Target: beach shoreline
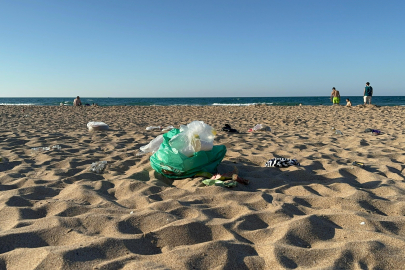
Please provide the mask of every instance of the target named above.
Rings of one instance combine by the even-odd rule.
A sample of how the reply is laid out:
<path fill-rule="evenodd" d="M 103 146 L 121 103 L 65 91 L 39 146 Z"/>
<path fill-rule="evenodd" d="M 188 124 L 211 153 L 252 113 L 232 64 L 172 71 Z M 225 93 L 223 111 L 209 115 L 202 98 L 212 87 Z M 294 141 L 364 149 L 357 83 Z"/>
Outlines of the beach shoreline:
<path fill-rule="evenodd" d="M 0 106 L 0 216 L 0 269 L 217 269 L 401 269 L 405 263 L 405 150 L 403 106 L 357 106 L 351 107 L 322 105 L 311 106 L 85 106 L 76 108 L 69 106 L 6 106 Z M 248 179 L 251 183 L 230 189 L 216 186 L 202 187 L 202 177 L 173 180 L 165 178 L 152 170 L 149 161 L 150 154 L 138 155 L 140 147 L 147 144 L 163 132 L 146 130 L 147 126 L 178 127 L 196 120 L 203 121 L 218 130 L 214 145 L 226 145 L 227 152 L 217 171 L 223 174 L 237 168 L 241 177 Z M 267 160 L 280 157 L 297 159 L 300 165 L 281 168 L 264 167 Z M 88 132 L 87 122 L 100 121 L 109 125 L 109 131 Z M 92 162 L 107 161 L 107 166 L 102 174 L 89 171 Z M 272 131 L 247 132 L 257 124 L 268 125 Z M 220 130 L 227 123 L 240 133 L 230 133 Z M 51 147 L 57 145 L 61 148 L 44 151 L 31 150 L 38 147 Z M 368 128 L 382 131 L 379 135 L 364 131 Z M 355 166 L 353 162 L 363 163 L 365 167 Z"/>
<path fill-rule="evenodd" d="M 201 97 L 151 98 L 113 98 L 91 97 L 85 97 L 81 96 L 82 103 L 90 105 L 94 103 L 100 106 L 172 106 L 247 106 L 258 104 L 263 104 L 271 106 L 296 106 L 300 104 L 307 106 L 328 106 L 333 104 L 329 96 L 300 96 L 278 97 L 271 97 L 267 96 L 263 97 Z M 74 97 L 45 97 L 37 98 L 33 97 L 29 98 L 8 98 L 0 97 L 0 105 L 9 105 L 22 106 L 26 105 L 43 106 L 60 106 L 61 103 L 64 106 L 72 106 Z M 382 106 L 405 106 L 405 96 L 373 96 L 372 103 Z M 349 98 L 354 106 L 356 106 L 364 103 L 363 96 L 347 96 L 342 93 L 341 102 L 342 106 L 346 104 L 345 99 Z"/>

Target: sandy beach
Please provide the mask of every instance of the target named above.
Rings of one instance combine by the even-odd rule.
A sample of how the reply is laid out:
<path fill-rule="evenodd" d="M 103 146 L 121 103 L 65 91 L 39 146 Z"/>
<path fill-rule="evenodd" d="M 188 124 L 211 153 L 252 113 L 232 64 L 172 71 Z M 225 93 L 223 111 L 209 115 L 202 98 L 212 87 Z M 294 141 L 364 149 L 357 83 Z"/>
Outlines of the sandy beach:
<path fill-rule="evenodd" d="M 404 122 L 405 107 L 380 107 L 371 105 L 348 108 L 341 106 L 248 106 L 244 107 L 220 106 L 81 107 L 55 106 L 0 106 L 0 269 L 18 270 L 25 269 L 403 269 L 405 262 L 405 152 Z M 139 149 L 163 132 L 147 131 L 145 127 L 189 124 L 193 120 L 203 121 L 218 130 L 214 144 L 227 146 L 226 156 L 218 167 L 218 173 L 225 173 L 237 168 L 241 177 L 250 180 L 250 184 L 227 188 L 216 186 L 202 187 L 202 177 L 171 180 L 155 172 L 149 162 L 150 154 L 138 156 Z M 264 167 L 267 160 L 280 157 L 297 159 L 300 165 L 282 168 Z M 89 132 L 86 125 L 91 121 L 101 121 L 109 125 L 109 130 Z M 107 161 L 107 168 L 99 174 L 89 170 L 92 162 Z M 271 131 L 246 132 L 258 123 L 271 127 Z M 240 133 L 221 132 L 224 124 L 229 124 Z M 380 136 L 363 130 L 368 128 L 381 130 Z M 51 147 L 46 151 L 33 151 L 37 147 Z M 364 163 L 364 167 L 352 165 L 354 161 Z M 341 131 L 342 135 L 336 134 L 332 127 Z"/>

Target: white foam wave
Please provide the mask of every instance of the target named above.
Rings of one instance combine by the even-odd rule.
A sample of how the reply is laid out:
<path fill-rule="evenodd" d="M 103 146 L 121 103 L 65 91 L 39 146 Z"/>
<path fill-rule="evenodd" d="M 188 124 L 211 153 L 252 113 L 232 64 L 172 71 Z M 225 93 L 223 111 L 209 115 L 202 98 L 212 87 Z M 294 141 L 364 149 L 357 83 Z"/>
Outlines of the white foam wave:
<path fill-rule="evenodd" d="M 274 103 L 231 103 L 233 104 L 227 103 L 214 103 L 211 105 L 216 106 L 249 106 L 263 104 L 267 105 L 271 105 Z"/>
<path fill-rule="evenodd" d="M 36 104 L 30 103 L 0 103 L 0 105 L 9 106 L 27 106 L 34 105 Z"/>

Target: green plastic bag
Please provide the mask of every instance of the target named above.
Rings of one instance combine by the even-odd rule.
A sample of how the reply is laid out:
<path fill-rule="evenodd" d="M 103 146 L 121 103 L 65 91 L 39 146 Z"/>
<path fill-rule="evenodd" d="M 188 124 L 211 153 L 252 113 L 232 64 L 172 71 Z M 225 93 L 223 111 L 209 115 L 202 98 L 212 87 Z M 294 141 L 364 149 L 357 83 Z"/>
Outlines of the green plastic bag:
<path fill-rule="evenodd" d="M 224 157 L 226 152 L 226 147 L 222 145 L 213 146 L 212 150 L 208 151 L 201 151 L 194 153 L 194 155 L 189 158 L 170 146 L 169 142 L 172 137 L 180 133 L 180 129 L 172 129 L 172 130 L 163 135 L 163 141 L 158 151 L 153 154 L 150 158 L 152 168 L 163 175 L 169 178 L 185 178 L 194 176 L 197 172 L 204 171 L 215 173 L 217 167 Z"/>

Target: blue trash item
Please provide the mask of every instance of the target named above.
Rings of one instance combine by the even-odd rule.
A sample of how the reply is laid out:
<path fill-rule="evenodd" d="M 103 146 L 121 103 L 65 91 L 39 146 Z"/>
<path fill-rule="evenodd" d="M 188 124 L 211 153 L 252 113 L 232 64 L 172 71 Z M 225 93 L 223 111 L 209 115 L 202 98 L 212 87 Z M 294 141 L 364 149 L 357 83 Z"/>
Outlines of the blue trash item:
<path fill-rule="evenodd" d="M 197 172 L 205 171 L 211 173 L 215 173 L 218 166 L 226 154 L 226 147 L 223 145 L 217 145 L 208 151 L 200 151 L 196 152 L 191 156 L 189 157 L 183 154 L 176 148 L 172 148 L 169 143 L 170 139 L 180 133 L 180 129 L 173 129 L 163 135 L 163 141 L 158 150 L 150 158 L 151 165 L 154 170 L 169 178 L 181 179 L 194 176 Z"/>

